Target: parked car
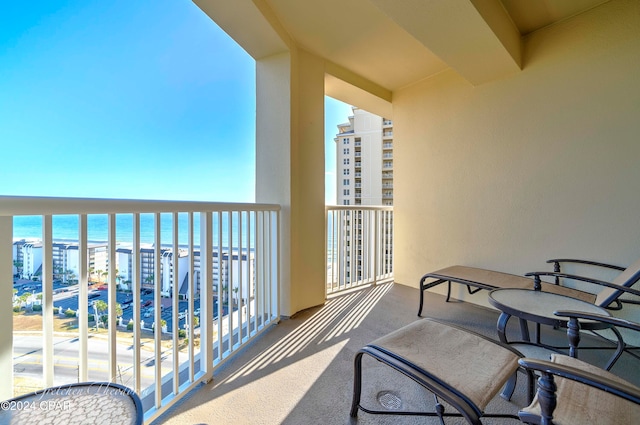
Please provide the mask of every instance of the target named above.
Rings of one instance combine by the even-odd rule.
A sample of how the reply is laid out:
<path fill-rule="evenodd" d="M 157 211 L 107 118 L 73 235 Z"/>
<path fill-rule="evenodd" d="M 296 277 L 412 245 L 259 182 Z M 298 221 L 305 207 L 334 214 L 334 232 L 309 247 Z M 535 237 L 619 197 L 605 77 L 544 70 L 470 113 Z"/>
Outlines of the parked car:
<path fill-rule="evenodd" d="M 150 300 L 145 301 L 142 305 L 142 307 L 147 307 L 151 305 L 152 305 L 153 302 Z"/>
<path fill-rule="evenodd" d="M 100 297 L 100 293 L 98 292 L 91 292 L 88 294 L 88 298 L 91 299 Z"/>
<path fill-rule="evenodd" d="M 108 290 L 108 285 L 101 285 L 96 289 L 101 290 Z"/>

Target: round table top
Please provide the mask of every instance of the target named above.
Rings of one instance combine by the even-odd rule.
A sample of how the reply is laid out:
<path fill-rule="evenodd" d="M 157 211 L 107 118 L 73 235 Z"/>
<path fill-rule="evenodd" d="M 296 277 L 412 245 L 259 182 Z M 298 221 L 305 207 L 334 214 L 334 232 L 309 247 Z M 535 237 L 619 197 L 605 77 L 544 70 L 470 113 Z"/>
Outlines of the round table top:
<path fill-rule="evenodd" d="M 10 400 L 1 402 L 2 406 L 0 410 L 0 424 L 79 424 L 135 424 L 141 423 L 140 413 L 132 397 L 137 397 L 123 387 L 108 383 L 89 383 L 85 385 L 77 384 L 50 388 Z"/>
<path fill-rule="evenodd" d="M 601 315 L 610 316 L 610 313 L 605 309 L 590 303 L 566 296 L 547 292 L 537 291 L 529 289 L 510 289 L 497 289 L 490 292 L 488 300 L 490 304 L 507 314 L 521 318 L 547 324 L 566 323 L 567 319 L 554 315 L 554 311 L 569 310 L 600 314 Z M 580 320 L 580 324 L 597 323 L 601 323 L 588 320 Z"/>

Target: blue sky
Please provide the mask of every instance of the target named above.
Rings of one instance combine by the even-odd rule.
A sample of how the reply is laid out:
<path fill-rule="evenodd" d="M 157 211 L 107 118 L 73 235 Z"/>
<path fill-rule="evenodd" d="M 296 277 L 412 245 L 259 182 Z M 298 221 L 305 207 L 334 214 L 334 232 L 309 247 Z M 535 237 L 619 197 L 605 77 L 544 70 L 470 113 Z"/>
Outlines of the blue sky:
<path fill-rule="evenodd" d="M 0 20 L 0 195 L 64 196 L 252 202 L 255 198 L 255 62 L 190 1 L 163 0 L 109 1 L 83 0 L 30 1 L 3 4 Z M 335 155 L 333 139 L 337 124 L 346 121 L 351 112 L 348 105 L 326 97 L 326 125 L 327 203 L 335 203 Z"/>

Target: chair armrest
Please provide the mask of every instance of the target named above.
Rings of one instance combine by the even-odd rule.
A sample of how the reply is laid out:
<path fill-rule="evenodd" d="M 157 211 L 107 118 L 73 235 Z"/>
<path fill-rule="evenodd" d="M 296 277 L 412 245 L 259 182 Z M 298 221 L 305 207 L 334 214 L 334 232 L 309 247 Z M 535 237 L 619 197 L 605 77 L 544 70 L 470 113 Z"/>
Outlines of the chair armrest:
<path fill-rule="evenodd" d="M 622 327 L 636 331 L 640 331 L 640 323 L 630 321 L 616 317 L 603 315 L 594 313 L 590 313 L 581 311 L 560 310 L 553 313 L 557 316 L 598 321 L 610 324 L 617 327 Z"/>
<path fill-rule="evenodd" d="M 603 376 L 598 376 L 577 368 L 548 361 L 529 358 L 518 359 L 518 364 L 528 370 L 541 372 L 545 374 L 558 376 L 578 382 L 605 391 L 637 404 L 640 404 L 640 388 L 633 386 L 633 385 L 615 381 Z"/>
<path fill-rule="evenodd" d="M 595 284 L 615 289 L 624 292 L 640 296 L 640 290 L 629 287 L 619 285 L 609 282 L 587 277 L 563 273 L 555 272 L 530 272 L 525 274 L 525 276 L 534 277 L 535 287 L 540 281 L 540 276 L 549 276 L 559 278 L 563 278 L 577 280 Z"/>
<path fill-rule="evenodd" d="M 574 259 L 551 259 L 546 261 L 549 263 L 555 263 L 554 271 L 560 272 L 560 263 L 576 263 L 589 265 L 613 269 L 623 271 L 627 268 L 620 266 L 586 260 Z"/>

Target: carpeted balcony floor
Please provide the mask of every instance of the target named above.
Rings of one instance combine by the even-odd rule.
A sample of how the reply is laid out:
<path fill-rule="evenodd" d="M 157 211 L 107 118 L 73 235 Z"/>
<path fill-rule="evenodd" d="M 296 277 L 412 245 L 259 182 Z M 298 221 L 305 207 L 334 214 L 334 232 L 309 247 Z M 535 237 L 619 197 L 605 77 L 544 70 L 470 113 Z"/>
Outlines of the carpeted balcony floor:
<path fill-rule="evenodd" d="M 212 382 L 200 385 L 175 406 L 155 420 L 152 424 L 235 424 L 437 424 L 439 419 L 411 416 L 374 416 L 360 411 L 357 420 L 349 417 L 353 383 L 353 361 L 355 354 L 364 344 L 416 320 L 419 290 L 398 284 L 385 284 L 329 299 L 324 306 L 303 311 L 292 318 L 283 320 L 217 371 Z M 404 410 L 418 409 L 432 402 L 432 397 L 412 381 L 383 366 L 365 358 L 362 404 L 379 409 L 378 395 L 385 390 L 393 390 L 400 398 Z M 495 338 L 498 311 L 466 302 L 447 302 L 438 294 L 427 294 L 424 316 L 434 317 Z M 486 411 L 516 413 L 525 403 L 525 377 L 519 373 L 519 383 L 512 400 L 508 402 L 497 396 L 488 407 Z M 637 360 L 625 353 L 611 371 L 636 384 L 640 384 Z M 580 355 L 582 359 L 602 366 L 610 354 L 609 350 L 589 350 Z M 544 340 L 565 343 L 565 330 L 544 329 Z M 518 336 L 517 321 L 512 320 L 507 335 Z M 514 420 L 486 419 L 483 423 L 519 423 Z M 465 423 L 460 418 L 447 419 L 446 424 Z"/>

